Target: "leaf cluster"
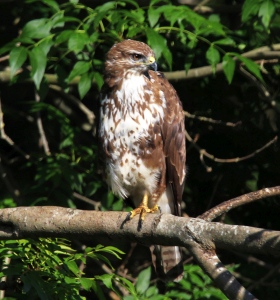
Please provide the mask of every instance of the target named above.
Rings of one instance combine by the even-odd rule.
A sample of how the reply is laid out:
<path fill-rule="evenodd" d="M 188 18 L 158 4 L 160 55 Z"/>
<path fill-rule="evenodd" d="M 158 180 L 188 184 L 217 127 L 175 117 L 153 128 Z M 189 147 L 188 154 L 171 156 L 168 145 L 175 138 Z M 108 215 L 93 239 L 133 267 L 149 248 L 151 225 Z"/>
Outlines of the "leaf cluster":
<path fill-rule="evenodd" d="M 131 283 L 113 274 L 106 274 L 89 278 L 84 276 L 81 266 L 85 267 L 88 260 L 91 259 L 106 263 L 112 268 L 109 260 L 104 254 L 108 253 L 120 259 L 119 255 L 124 253 L 117 248 L 110 246 L 105 247 L 100 245 L 93 248 L 87 247 L 82 251 L 78 252 L 70 247 L 69 241 L 62 239 L 41 239 L 37 240 L 17 240 L 1 241 L 0 257 L 3 262 L 0 276 L 4 277 L 8 276 L 9 280 L 6 288 L 13 290 L 10 294 L 13 299 L 35 299 L 38 297 L 41 299 L 87 299 L 81 295 L 81 291 L 94 291 L 98 294 L 104 296 L 100 284 L 100 282 L 112 290 L 114 281 L 121 281 L 123 286 L 134 292 L 134 289 Z"/>

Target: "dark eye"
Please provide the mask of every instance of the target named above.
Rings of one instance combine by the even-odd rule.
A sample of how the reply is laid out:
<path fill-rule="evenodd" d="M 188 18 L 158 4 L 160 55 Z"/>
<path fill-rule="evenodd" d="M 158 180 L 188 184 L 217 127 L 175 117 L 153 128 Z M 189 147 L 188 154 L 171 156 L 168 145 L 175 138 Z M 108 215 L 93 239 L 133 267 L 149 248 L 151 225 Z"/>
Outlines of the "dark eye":
<path fill-rule="evenodd" d="M 132 53 L 132 56 L 133 60 L 137 61 L 141 59 L 143 56 L 139 54 L 134 53 L 133 55 Z"/>

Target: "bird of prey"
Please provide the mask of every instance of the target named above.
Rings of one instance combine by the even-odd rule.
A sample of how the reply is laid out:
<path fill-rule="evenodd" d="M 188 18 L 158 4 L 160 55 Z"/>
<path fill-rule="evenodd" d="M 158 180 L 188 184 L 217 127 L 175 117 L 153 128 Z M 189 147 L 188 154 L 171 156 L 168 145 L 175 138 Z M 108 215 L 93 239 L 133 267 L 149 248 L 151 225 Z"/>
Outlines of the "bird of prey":
<path fill-rule="evenodd" d="M 106 181 L 114 193 L 124 199 L 128 197 L 132 200 L 136 208 L 129 215 L 129 219 L 140 214 L 140 228 L 146 214 L 157 212 L 160 207 L 160 212 L 181 216 L 181 201 L 186 171 L 185 164 L 186 155 L 185 144 L 185 138 L 184 115 L 181 103 L 175 90 L 162 73 L 158 72 L 154 51 L 147 44 L 134 40 L 124 40 L 112 47 L 107 54 L 105 65 L 104 82 L 101 99 L 99 137 L 105 165 L 104 170 Z M 151 247 L 153 262 L 159 277 L 165 281 L 177 281 L 181 279 L 183 270 L 181 252 L 178 246 L 162 246 L 156 245 Z"/>

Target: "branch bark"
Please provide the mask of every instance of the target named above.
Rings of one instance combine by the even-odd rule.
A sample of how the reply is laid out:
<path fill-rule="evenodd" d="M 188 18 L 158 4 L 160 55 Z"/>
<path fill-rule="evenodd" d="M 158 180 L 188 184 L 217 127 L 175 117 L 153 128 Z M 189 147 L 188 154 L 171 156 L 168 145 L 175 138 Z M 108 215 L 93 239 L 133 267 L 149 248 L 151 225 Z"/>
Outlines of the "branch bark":
<path fill-rule="evenodd" d="M 139 218 L 134 218 L 128 222 L 124 222 L 127 212 L 104 212 L 76 210 L 67 208 L 51 207 L 21 207 L 4 209 L 0 211 L 0 239 L 12 239 L 46 237 L 55 237 L 93 239 L 102 239 L 106 238 L 110 241 L 115 239 L 122 240 L 129 240 L 149 246 L 153 244 L 168 245 L 177 245 L 185 247 L 193 254 L 198 263 L 230 299 L 257 299 L 251 294 L 245 290 L 230 272 L 228 272 L 219 260 L 216 254 L 216 248 L 271 255 L 280 255 L 280 232 L 245 226 L 230 225 L 209 222 L 199 219 L 179 217 L 167 214 L 151 214 L 147 216 L 141 230 L 137 230 Z"/>

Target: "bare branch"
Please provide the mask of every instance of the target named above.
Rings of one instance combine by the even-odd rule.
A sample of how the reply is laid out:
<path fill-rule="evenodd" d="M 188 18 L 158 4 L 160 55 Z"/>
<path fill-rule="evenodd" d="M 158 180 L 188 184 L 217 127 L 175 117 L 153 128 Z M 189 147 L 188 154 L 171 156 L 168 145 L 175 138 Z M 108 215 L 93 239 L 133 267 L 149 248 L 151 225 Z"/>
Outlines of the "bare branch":
<path fill-rule="evenodd" d="M 239 121 L 235 123 L 229 122 L 224 122 L 220 120 L 215 120 L 211 118 L 209 118 L 202 116 L 198 116 L 188 113 L 190 112 L 184 111 L 185 116 L 188 118 L 194 119 L 198 119 L 199 121 L 206 122 L 214 124 L 219 124 L 231 127 L 235 127 L 241 124 L 243 122 Z"/>
<path fill-rule="evenodd" d="M 10 179 L 6 171 L 4 166 L 3 165 L 1 159 L 1 155 L 0 158 L 0 179 L 2 179 L 4 183 L 5 184 L 7 189 L 17 204 L 21 202 L 20 192 L 18 188 L 16 188 Z"/>
<path fill-rule="evenodd" d="M 41 141 L 43 146 L 44 151 L 47 156 L 51 154 L 50 150 L 46 136 L 43 126 L 41 115 L 39 111 L 37 113 L 37 125 L 40 136 Z M 35 100 L 36 102 L 40 102 L 40 97 L 38 93 L 38 92 L 35 91 Z"/>
<path fill-rule="evenodd" d="M 1 96 L 0 98 L 0 139 L 2 139 L 6 141 L 14 150 L 21 154 L 24 158 L 28 160 L 30 157 L 30 155 L 25 153 L 26 152 L 22 151 L 6 133 L 4 128 L 5 126 L 4 120 L 4 116 L 2 108 Z"/>
<path fill-rule="evenodd" d="M 193 140 L 187 131 L 185 131 L 185 135 L 187 140 L 192 143 L 192 144 L 200 154 L 200 159 L 205 168 L 206 168 L 207 172 L 211 172 L 212 168 L 206 165 L 205 160 L 204 162 L 204 157 L 206 157 L 216 162 L 223 163 L 236 163 L 253 157 L 267 148 L 278 140 L 278 138 L 276 135 L 275 137 L 260 148 L 247 155 L 242 157 L 238 157 L 227 159 L 218 158 L 213 155 L 209 153 L 204 149 L 201 148 L 197 145 L 195 140 Z"/>
<path fill-rule="evenodd" d="M 100 202 L 95 201 L 78 193 L 77 192 L 73 192 L 73 196 L 78 199 L 87 203 L 93 206 L 95 210 L 99 210 L 101 205 Z"/>
<path fill-rule="evenodd" d="M 246 204 L 259 200 L 269 197 L 276 196 L 280 195 L 280 186 L 275 186 L 277 187 L 266 188 L 258 191 L 245 194 L 230 200 L 224 202 L 211 209 L 199 216 L 197 217 L 199 218 L 207 221 L 211 221 L 234 208 Z"/>
<path fill-rule="evenodd" d="M 87 123 L 84 122 L 81 126 L 83 130 L 84 129 L 86 131 L 92 130 L 94 123 L 96 118 L 93 112 L 86 107 L 81 101 L 72 95 L 65 93 L 59 86 L 52 84 L 50 85 L 50 89 L 51 89 L 57 93 L 64 99 L 65 99 L 71 103 L 76 107 L 85 115 L 87 119 Z M 61 101 L 58 102 L 60 103 L 55 103 L 62 111 L 64 110 L 61 107 Z M 66 113 L 69 114 L 69 113 L 70 112 Z"/>
<path fill-rule="evenodd" d="M 231 272 L 226 269 L 221 262 L 214 251 L 211 251 L 203 249 L 198 245 L 196 245 L 190 250 L 202 268 L 215 283 L 217 287 L 221 289 L 229 299 L 242 300 L 257 300 L 257 298 L 244 288 L 236 279 Z"/>

